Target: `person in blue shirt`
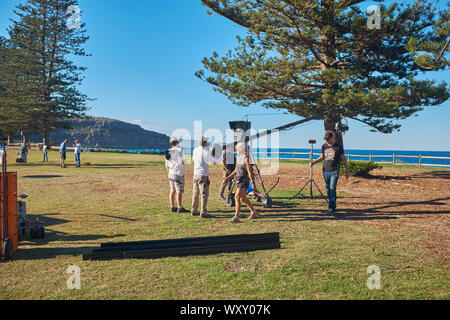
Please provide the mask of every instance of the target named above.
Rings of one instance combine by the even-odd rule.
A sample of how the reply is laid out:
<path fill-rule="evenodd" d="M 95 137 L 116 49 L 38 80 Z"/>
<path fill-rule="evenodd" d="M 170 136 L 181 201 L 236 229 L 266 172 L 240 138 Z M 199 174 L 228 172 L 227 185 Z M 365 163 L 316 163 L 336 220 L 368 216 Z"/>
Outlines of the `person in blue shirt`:
<path fill-rule="evenodd" d="M 61 167 L 65 168 L 66 167 L 65 163 L 66 157 L 66 151 L 68 140 L 66 139 L 61 143 L 59 151 L 60 153 L 60 163 Z"/>

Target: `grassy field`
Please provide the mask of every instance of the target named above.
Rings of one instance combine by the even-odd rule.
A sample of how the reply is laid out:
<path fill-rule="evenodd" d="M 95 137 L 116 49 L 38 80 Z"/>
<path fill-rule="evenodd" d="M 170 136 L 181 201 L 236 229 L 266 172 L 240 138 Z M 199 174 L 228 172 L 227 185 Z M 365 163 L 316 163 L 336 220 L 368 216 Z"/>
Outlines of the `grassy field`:
<path fill-rule="evenodd" d="M 305 180 L 306 176 L 288 177 L 281 175 L 280 187 L 273 192 L 275 208 L 264 211 L 264 218 L 235 225 L 228 222 L 234 212 L 217 199 L 220 171 L 219 167 L 213 167 L 209 211 L 216 219 L 203 219 L 185 214 L 170 213 L 168 209 L 168 185 L 162 156 L 103 153 L 83 153 L 82 162 L 91 162 L 91 166 L 75 168 L 71 153 L 69 157 L 70 166 L 64 170 L 58 166 L 57 153 L 50 153 L 50 163 L 41 163 L 41 153 L 30 152 L 28 164 L 20 165 L 13 163 L 15 152 L 9 154 L 9 171 L 17 171 L 19 175 L 19 193 L 28 193 L 27 206 L 30 217 L 43 220 L 46 230 L 46 239 L 22 242 L 12 262 L 0 261 L 0 299 L 449 299 L 449 266 L 447 241 L 439 253 L 421 244 L 427 241 L 428 234 L 408 224 L 426 225 L 429 215 L 397 215 L 395 206 L 375 218 L 382 205 L 371 210 L 360 209 L 340 219 L 331 217 L 323 213 L 325 203 L 320 200 L 287 200 Z M 151 260 L 83 261 L 81 255 L 102 242 L 140 240 L 262 232 L 280 232 L 282 244 L 281 249 L 240 253 L 230 253 L 205 256 L 173 257 Z M 338 204 L 342 207 L 361 204 L 369 195 L 360 191 L 357 184 L 341 181 Z M 66 288 L 67 269 L 71 264 L 81 268 L 81 290 L 70 290 Z M 381 290 L 369 290 L 365 284 L 368 278 L 367 267 L 375 264 L 381 268 Z M 281 163 L 281 172 L 307 172 L 307 163 Z M 441 204 L 439 213 L 440 225 L 448 223 L 448 201 L 435 192 Z M 437 169 L 430 169 L 396 167 L 385 170 L 398 170 L 399 174 L 427 174 Z M 192 166 L 188 165 L 184 206 L 190 210 Z M 375 194 L 394 192 L 380 187 Z M 248 210 L 244 209 L 244 217 L 248 217 Z M 323 181 L 317 180 L 322 189 Z"/>

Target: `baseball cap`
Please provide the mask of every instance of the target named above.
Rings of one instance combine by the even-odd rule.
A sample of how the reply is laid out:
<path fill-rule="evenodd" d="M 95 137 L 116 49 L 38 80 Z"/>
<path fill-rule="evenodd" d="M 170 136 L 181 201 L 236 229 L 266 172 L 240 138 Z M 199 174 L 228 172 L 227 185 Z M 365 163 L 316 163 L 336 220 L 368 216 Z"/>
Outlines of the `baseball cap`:
<path fill-rule="evenodd" d="M 332 132 L 327 132 L 324 137 L 325 140 L 329 140 L 330 139 L 334 136 Z"/>

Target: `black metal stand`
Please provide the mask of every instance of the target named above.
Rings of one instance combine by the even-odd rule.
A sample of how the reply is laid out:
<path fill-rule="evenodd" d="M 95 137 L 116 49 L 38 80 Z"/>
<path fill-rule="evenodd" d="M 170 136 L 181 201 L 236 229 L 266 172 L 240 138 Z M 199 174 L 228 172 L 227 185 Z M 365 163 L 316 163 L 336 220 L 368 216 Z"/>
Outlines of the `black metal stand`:
<path fill-rule="evenodd" d="M 316 183 L 313 178 L 313 168 L 314 167 L 310 166 L 310 176 L 309 180 L 305 183 L 295 195 L 288 200 L 291 200 L 295 198 L 300 195 L 301 195 L 302 191 L 309 185 L 310 193 L 310 198 L 313 199 L 313 185 L 315 186 L 323 198 L 328 203 L 327 199 L 322 192 L 319 187 Z M 311 146 L 310 159 L 310 163 L 312 163 L 313 159 L 313 148 L 314 144 L 311 139 L 310 142 Z"/>

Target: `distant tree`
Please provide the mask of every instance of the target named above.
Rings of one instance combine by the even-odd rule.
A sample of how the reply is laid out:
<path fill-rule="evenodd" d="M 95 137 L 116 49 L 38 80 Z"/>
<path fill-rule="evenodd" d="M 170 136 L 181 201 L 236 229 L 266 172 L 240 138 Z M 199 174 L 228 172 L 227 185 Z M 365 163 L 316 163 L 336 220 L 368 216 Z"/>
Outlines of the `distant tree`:
<path fill-rule="evenodd" d="M 12 20 L 12 25 L 8 30 L 12 51 L 9 61 L 9 66 L 15 73 L 10 75 L 6 85 L 11 91 L 9 102 L 6 106 L 12 113 L 21 118 L 22 124 L 21 130 L 27 133 L 42 133 L 44 143 L 49 144 L 49 132 L 65 126 L 64 118 L 84 116 L 87 108 L 88 97 L 77 89 L 83 80 L 82 73 L 86 68 L 77 65 L 69 59 L 73 56 L 88 56 L 81 46 L 88 40 L 84 24 L 69 26 L 66 21 L 73 15 L 67 8 L 78 5 L 76 0 L 24 0 L 24 2 L 17 5 L 14 12 L 18 16 L 18 20 Z M 20 108 L 23 112 L 17 111 Z"/>
<path fill-rule="evenodd" d="M 263 102 L 264 106 L 270 108 L 287 109 L 290 113 L 305 117 L 340 108 L 341 115 L 365 123 L 376 131 L 390 133 L 400 128 L 396 120 L 407 118 L 427 106 L 441 104 L 450 97 L 446 82 L 437 84 L 433 81 L 415 79 L 421 69 L 413 60 L 413 56 L 406 48 L 409 40 L 414 36 L 420 44 L 427 39 L 442 38 L 431 31 L 437 20 L 437 10 L 424 1 L 418 0 L 412 5 L 393 3 L 388 7 L 380 5 L 380 29 L 368 27 L 368 18 L 362 11 L 364 1 L 346 0 L 201 0 L 211 13 L 217 13 L 247 30 L 244 40 L 238 37 L 238 45 L 224 56 L 214 53 L 211 57 L 202 59 L 204 70 L 197 71 L 196 75 L 214 86 L 214 90 L 225 95 L 234 103 L 241 106 L 248 106 L 253 103 Z M 335 131 L 335 125 L 341 120 L 339 116 L 324 118 L 325 129 Z"/>
<path fill-rule="evenodd" d="M 26 120 L 26 102 L 22 100 L 25 89 L 20 76 L 10 62 L 14 51 L 7 39 L 0 37 L 0 110 L 0 132 L 3 134 L 8 136 L 8 142 L 10 142 L 14 136 L 27 127 Z"/>

